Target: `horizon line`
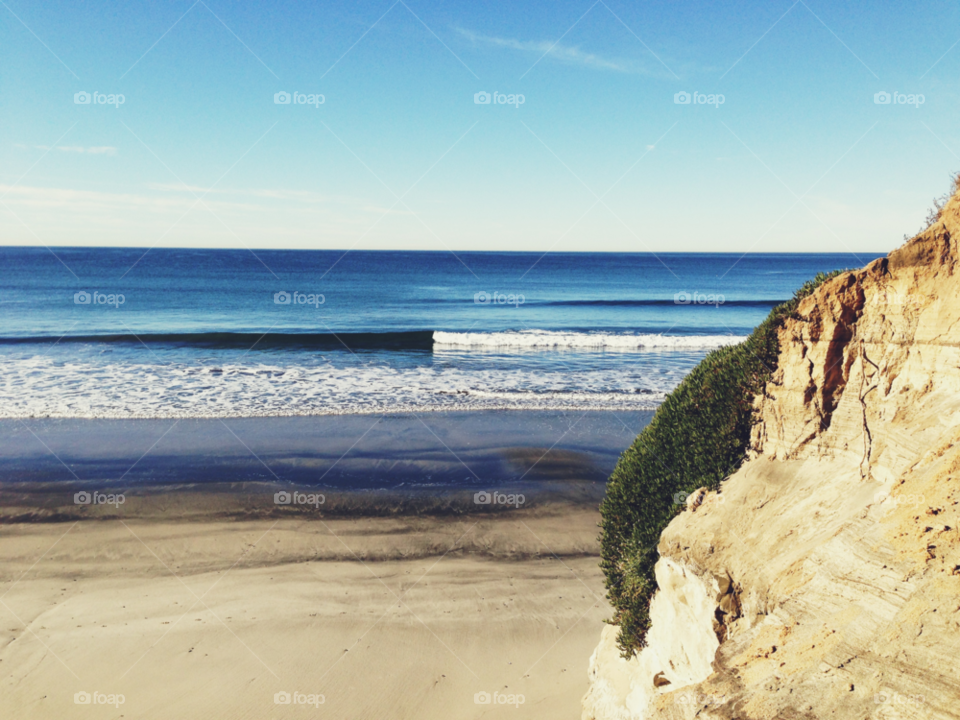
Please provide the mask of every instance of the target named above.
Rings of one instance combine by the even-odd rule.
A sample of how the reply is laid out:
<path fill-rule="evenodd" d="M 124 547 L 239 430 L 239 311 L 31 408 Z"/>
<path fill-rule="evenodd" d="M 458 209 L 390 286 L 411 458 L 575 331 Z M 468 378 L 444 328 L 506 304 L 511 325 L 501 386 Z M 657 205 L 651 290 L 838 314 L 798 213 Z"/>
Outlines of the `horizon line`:
<path fill-rule="evenodd" d="M 611 250 L 569 250 L 544 252 L 540 250 L 484 250 L 462 249 L 455 250 L 389 249 L 311 248 L 288 248 L 242 247 L 237 248 L 180 246 L 149 247 L 136 245 L 120 246 L 72 245 L 8 245 L 0 244 L 0 250 L 24 250 L 28 249 L 45 250 L 145 250 L 149 252 L 190 250 L 228 252 L 335 252 L 356 254 L 361 253 L 401 253 L 446 254 L 469 253 L 473 254 L 532 255 L 586 255 L 590 254 L 643 255 L 654 257 L 661 255 L 677 256 L 682 255 L 739 255 L 743 257 L 766 255 L 804 255 L 831 256 L 854 255 L 852 251 L 832 252 L 802 251 L 786 251 L 742 252 L 737 250 L 719 251 L 633 251 Z M 861 250 L 859 254 L 886 257 L 891 251 L 874 252 Z"/>

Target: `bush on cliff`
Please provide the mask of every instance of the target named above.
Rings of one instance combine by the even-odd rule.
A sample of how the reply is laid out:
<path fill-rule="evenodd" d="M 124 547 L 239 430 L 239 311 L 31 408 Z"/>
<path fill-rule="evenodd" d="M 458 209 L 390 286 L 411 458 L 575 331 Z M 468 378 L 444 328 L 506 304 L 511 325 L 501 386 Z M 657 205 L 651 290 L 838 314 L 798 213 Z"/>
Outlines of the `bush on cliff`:
<path fill-rule="evenodd" d="M 714 489 L 740 466 L 746 455 L 755 413 L 752 402 L 776 369 L 779 351 L 777 332 L 784 320 L 794 314 L 799 301 L 814 291 L 821 283 L 845 271 L 839 271 L 826 275 L 822 273 L 799 288 L 792 299 L 776 307 L 743 343 L 711 351 L 665 400 L 650 423 L 622 455 L 608 483 L 606 496 L 601 506 L 601 565 L 605 574 L 608 597 L 616 612 L 610 622 L 620 626 L 618 642 L 624 657 L 630 657 L 645 645 L 645 637 L 650 625 L 649 605 L 656 588 L 654 571 L 660 534 L 683 506 L 681 496 L 703 486 Z"/>

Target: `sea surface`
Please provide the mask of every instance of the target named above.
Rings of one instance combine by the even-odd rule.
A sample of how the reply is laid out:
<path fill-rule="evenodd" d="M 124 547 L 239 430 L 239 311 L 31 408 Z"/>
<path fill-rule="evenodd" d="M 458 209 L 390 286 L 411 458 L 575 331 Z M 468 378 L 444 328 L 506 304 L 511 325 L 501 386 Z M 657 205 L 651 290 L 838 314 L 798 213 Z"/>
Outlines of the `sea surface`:
<path fill-rule="evenodd" d="M 566 410 L 652 410 L 709 350 L 742 340 L 770 310 L 816 273 L 860 264 L 848 254 L 672 254 L 311 251 L 64 248 L 0 248 L 0 418 L 226 418 L 493 409 Z"/>

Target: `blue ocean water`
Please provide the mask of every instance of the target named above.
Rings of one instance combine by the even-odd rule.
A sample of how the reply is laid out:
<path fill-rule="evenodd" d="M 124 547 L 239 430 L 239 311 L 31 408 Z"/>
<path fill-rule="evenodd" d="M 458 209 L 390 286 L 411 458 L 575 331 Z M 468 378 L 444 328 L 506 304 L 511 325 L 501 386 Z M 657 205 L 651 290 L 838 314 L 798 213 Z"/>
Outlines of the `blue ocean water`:
<path fill-rule="evenodd" d="M 0 417 L 246 417 L 478 409 L 652 409 L 709 350 L 742 339 L 777 304 L 813 275 L 859 263 L 848 254 L 688 254 L 383 252 L 68 248 L 0 248 Z"/>

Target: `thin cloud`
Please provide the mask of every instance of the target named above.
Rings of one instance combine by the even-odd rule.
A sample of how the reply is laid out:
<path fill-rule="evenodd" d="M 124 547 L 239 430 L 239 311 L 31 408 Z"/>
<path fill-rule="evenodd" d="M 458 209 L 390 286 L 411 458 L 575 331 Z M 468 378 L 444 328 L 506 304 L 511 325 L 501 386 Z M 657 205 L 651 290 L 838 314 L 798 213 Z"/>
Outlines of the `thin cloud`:
<path fill-rule="evenodd" d="M 511 49 L 541 56 L 546 55 L 556 60 L 570 64 L 575 64 L 595 69 L 626 73 L 647 73 L 634 67 L 632 63 L 604 58 L 598 55 L 584 51 L 576 46 L 565 45 L 551 41 L 522 41 L 510 38 L 503 38 L 480 35 L 456 26 L 455 30 L 461 35 L 476 43 Z"/>
<path fill-rule="evenodd" d="M 46 152 L 53 149 L 63 152 L 72 153 L 98 155 L 104 154 L 107 155 L 116 155 L 117 151 L 116 147 L 110 146 L 94 146 L 90 147 L 74 146 L 58 146 L 51 148 L 50 146 L 36 145 L 31 148 Z M 18 143 L 13 146 L 23 149 L 28 149 L 28 146 Z"/>
<path fill-rule="evenodd" d="M 211 194 L 255 197 L 279 200 L 289 200 L 307 203 L 347 202 L 348 198 L 325 195 L 308 191 L 301 191 L 281 189 L 237 189 L 213 187 L 214 188 L 176 183 L 148 183 L 147 188 L 154 190 L 169 192 L 188 193 L 194 195 L 204 195 Z"/>
<path fill-rule="evenodd" d="M 112 212 L 127 209 L 139 212 L 146 211 L 162 212 L 187 209 L 191 206 L 188 198 L 163 198 L 149 197 L 132 193 L 117 193 L 59 188 L 0 185 L 0 194 L 5 195 L 7 204 L 39 209 L 54 208 L 58 210 L 88 214 Z"/>
<path fill-rule="evenodd" d="M 58 146 L 57 150 L 65 152 L 71 152 L 96 155 L 100 154 L 115 155 L 117 151 L 115 147 L 109 146 L 80 147 L 78 146 Z"/>
<path fill-rule="evenodd" d="M 5 203 L 35 209 L 55 209 L 59 211 L 86 214 L 98 213 L 121 217 L 124 211 L 168 213 L 195 210 L 199 212 L 210 210 L 229 216 L 235 213 L 255 213 L 268 214 L 277 212 L 276 205 L 243 201 L 244 197 L 293 201 L 295 205 L 288 205 L 284 212 L 298 212 L 306 216 L 318 213 L 354 213 L 358 219 L 365 214 L 378 214 L 395 216 L 410 215 L 409 211 L 385 208 L 360 198 L 330 197 L 308 192 L 280 190 L 224 190 L 174 184 L 149 184 L 148 189 L 156 191 L 165 191 L 172 194 L 158 194 L 119 193 L 62 188 L 0 185 L 0 196 L 6 196 Z M 197 202 L 196 195 L 204 199 L 202 205 Z"/>
<path fill-rule="evenodd" d="M 370 205 L 366 199 L 339 195 L 327 195 L 310 191 L 282 189 L 258 189 L 210 188 L 201 186 L 176 183 L 147 183 L 149 189 L 163 192 L 186 193 L 196 196 L 218 196 L 251 197 L 272 200 L 285 201 L 310 205 L 331 204 L 347 207 L 360 207 L 366 211 L 399 215 L 408 215 L 407 211 L 388 210 L 384 208 Z"/>
<path fill-rule="evenodd" d="M 130 244 L 130 238 L 156 238 L 159 228 L 169 228 L 165 243 L 184 243 L 211 246 L 221 243 L 234 244 L 239 234 L 258 247 L 263 247 L 264 238 L 283 238 L 294 246 L 314 247 L 318 237 L 338 238 L 337 244 L 366 237 L 377 215 L 400 218 L 411 213 L 384 207 L 359 199 L 340 203 L 294 202 L 279 204 L 268 199 L 290 191 L 254 190 L 249 193 L 257 198 L 209 194 L 201 203 L 182 185 L 175 186 L 178 192 L 116 192 L 49 187 L 14 186 L 0 183 L 0 238 L 0 245 L 17 244 L 31 245 L 47 238 L 72 237 L 71 244 Z M 206 191 L 201 186 L 192 190 Z M 34 231 L 24 230 L 24 224 Z"/>

